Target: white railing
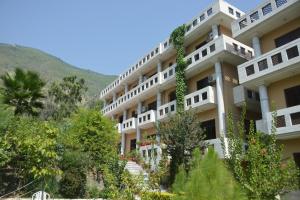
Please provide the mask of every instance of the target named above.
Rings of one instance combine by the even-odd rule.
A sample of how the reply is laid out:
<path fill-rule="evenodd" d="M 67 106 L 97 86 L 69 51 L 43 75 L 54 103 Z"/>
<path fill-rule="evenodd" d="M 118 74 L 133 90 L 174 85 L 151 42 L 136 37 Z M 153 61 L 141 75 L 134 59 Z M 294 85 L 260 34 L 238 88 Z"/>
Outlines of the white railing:
<path fill-rule="evenodd" d="M 161 84 L 162 84 L 175 77 L 175 69 L 177 64 L 173 64 L 173 65 L 169 67 L 163 71 L 161 73 Z"/>
<path fill-rule="evenodd" d="M 161 120 L 169 115 L 176 113 L 176 100 L 172 101 L 159 107 L 157 112 L 157 116 L 158 120 Z"/>
<path fill-rule="evenodd" d="M 242 64 L 238 66 L 238 71 L 240 85 L 246 82 L 263 76 L 282 69 L 294 64 L 300 62 L 300 39 L 291 42 L 287 44 L 273 50 L 259 57 Z"/>
<path fill-rule="evenodd" d="M 187 110 L 191 108 L 202 107 L 204 107 L 203 108 L 212 104 L 215 104 L 215 88 L 211 86 L 209 86 L 207 87 L 202 89 L 185 96 L 185 110 Z"/>
<path fill-rule="evenodd" d="M 241 33 L 246 31 L 250 29 L 252 27 L 271 17 L 279 12 L 284 9 L 292 5 L 297 2 L 299 1 L 297 0 L 269 0 L 265 1 L 256 8 L 247 14 L 243 16 L 239 19 L 233 22 L 232 25 L 232 29 L 234 37 L 235 37 Z"/>
<path fill-rule="evenodd" d="M 138 125 L 141 129 L 142 128 L 151 124 L 155 122 L 156 120 L 156 111 L 154 110 L 150 110 L 146 112 L 138 115 Z"/>
<path fill-rule="evenodd" d="M 116 107 L 117 109 L 117 102 L 114 102 L 106 106 L 102 109 L 102 113 L 105 114 L 115 109 Z"/>
<path fill-rule="evenodd" d="M 135 118 L 131 118 L 126 120 L 122 123 L 122 132 L 126 133 L 127 132 L 134 131 L 137 127 L 137 119 Z"/>
<path fill-rule="evenodd" d="M 153 144 L 150 144 L 146 145 L 141 145 L 139 149 L 141 155 L 145 163 L 150 164 L 152 169 L 156 167 L 161 159 L 162 151 L 159 145 Z"/>
<path fill-rule="evenodd" d="M 277 119 L 275 120 L 276 122 L 276 134 L 280 135 L 285 134 L 291 134 L 297 132 L 300 134 L 300 105 L 296 106 L 295 106 L 282 109 L 276 111 Z M 272 112 L 269 112 L 267 116 L 267 120 L 268 124 L 267 123 L 269 133 L 271 133 L 272 123 L 273 119 L 272 118 Z"/>

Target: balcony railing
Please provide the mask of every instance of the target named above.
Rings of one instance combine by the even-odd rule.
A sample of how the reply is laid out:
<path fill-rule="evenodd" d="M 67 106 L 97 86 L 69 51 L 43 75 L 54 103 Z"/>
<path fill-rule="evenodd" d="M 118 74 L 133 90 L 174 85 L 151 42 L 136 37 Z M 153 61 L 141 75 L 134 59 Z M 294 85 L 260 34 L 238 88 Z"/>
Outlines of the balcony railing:
<path fill-rule="evenodd" d="M 276 133 L 279 138 L 285 138 L 292 137 L 296 135 L 300 135 L 300 105 L 296 106 L 295 106 L 282 109 L 276 111 L 275 114 L 276 114 L 275 125 Z M 257 129 L 264 132 L 271 134 L 272 130 L 273 117 L 273 113 L 270 111 L 267 115 L 267 120 L 260 120 L 256 121 Z"/>
<path fill-rule="evenodd" d="M 299 57 L 300 49 L 300 38 L 273 50 L 259 57 L 242 64 L 238 66 L 239 80 L 241 84 L 258 78 L 263 77 L 272 73 L 275 72 L 281 73 L 282 70 L 296 63 L 300 62 L 300 55 Z"/>
<path fill-rule="evenodd" d="M 159 107 L 158 110 L 158 117 L 157 115 L 158 120 L 161 120 L 170 115 L 176 113 L 176 100 L 175 100 L 173 101 L 172 101 Z"/>
<path fill-rule="evenodd" d="M 146 128 L 153 125 L 153 124 L 156 120 L 156 111 L 154 110 L 150 110 L 146 112 L 138 115 L 138 126 L 141 128 Z"/>
<path fill-rule="evenodd" d="M 161 159 L 162 152 L 161 147 L 155 144 L 148 144 L 150 145 L 140 146 L 139 151 L 140 149 L 140 153 L 143 159 L 146 163 L 151 165 L 151 168 L 155 168 Z"/>
<path fill-rule="evenodd" d="M 163 71 L 161 73 L 161 84 L 165 83 L 166 82 L 175 77 L 175 69 L 177 64 L 173 64 L 173 65 L 169 67 Z"/>
<path fill-rule="evenodd" d="M 117 102 L 114 102 L 106 106 L 102 109 L 103 114 L 107 113 L 115 109 L 116 107 L 117 109 Z"/>
<path fill-rule="evenodd" d="M 215 88 L 210 86 L 207 87 L 202 89 L 185 96 L 185 110 L 187 110 L 191 108 L 197 108 L 204 109 L 208 108 L 208 109 L 215 105 Z"/>
<path fill-rule="evenodd" d="M 137 119 L 135 118 L 131 118 L 126 120 L 122 123 L 122 132 L 126 133 L 135 131 L 137 127 Z"/>

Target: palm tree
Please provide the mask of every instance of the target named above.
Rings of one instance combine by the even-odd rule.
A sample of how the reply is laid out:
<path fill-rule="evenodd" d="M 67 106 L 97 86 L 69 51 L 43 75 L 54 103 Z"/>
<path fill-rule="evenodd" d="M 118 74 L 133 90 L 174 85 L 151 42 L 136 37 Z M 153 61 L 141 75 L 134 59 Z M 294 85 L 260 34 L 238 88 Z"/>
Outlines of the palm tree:
<path fill-rule="evenodd" d="M 3 103 L 8 105 L 14 107 L 14 115 L 22 115 L 24 114 L 34 116 L 38 115 L 41 108 L 43 108 L 43 104 L 41 100 L 44 96 L 42 92 L 43 87 L 45 86 L 45 81 L 41 80 L 38 74 L 34 72 L 30 71 L 26 72 L 19 68 L 16 68 L 14 74 L 7 73 L 0 77 L 3 82 L 3 88 L 1 88 L 1 92 L 3 97 Z"/>

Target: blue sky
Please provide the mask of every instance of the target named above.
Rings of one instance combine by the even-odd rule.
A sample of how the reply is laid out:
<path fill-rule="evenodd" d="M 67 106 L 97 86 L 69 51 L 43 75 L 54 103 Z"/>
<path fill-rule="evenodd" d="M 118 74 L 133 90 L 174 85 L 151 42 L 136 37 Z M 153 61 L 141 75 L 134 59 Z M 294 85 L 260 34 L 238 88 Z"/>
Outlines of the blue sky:
<path fill-rule="evenodd" d="M 188 21 L 214 1 L 210 0 L 110 0 L 10 0 L 0 0 L 0 42 L 4 43 L 17 44 L 37 48 L 54 55 L 73 65 L 106 74 L 118 74 L 122 72 L 150 50 L 157 44 L 168 37 L 171 31 L 178 26 Z M 229 0 L 227 1 L 245 11 L 255 8 L 262 0 Z"/>

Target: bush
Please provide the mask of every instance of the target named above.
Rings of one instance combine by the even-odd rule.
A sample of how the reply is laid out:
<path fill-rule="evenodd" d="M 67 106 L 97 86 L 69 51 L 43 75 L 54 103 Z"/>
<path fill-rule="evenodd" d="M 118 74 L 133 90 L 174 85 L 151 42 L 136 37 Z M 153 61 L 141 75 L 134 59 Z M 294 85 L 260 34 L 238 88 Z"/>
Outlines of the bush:
<path fill-rule="evenodd" d="M 141 200 L 171 200 L 174 196 L 175 195 L 170 193 L 164 192 L 149 192 L 142 194 Z"/>

